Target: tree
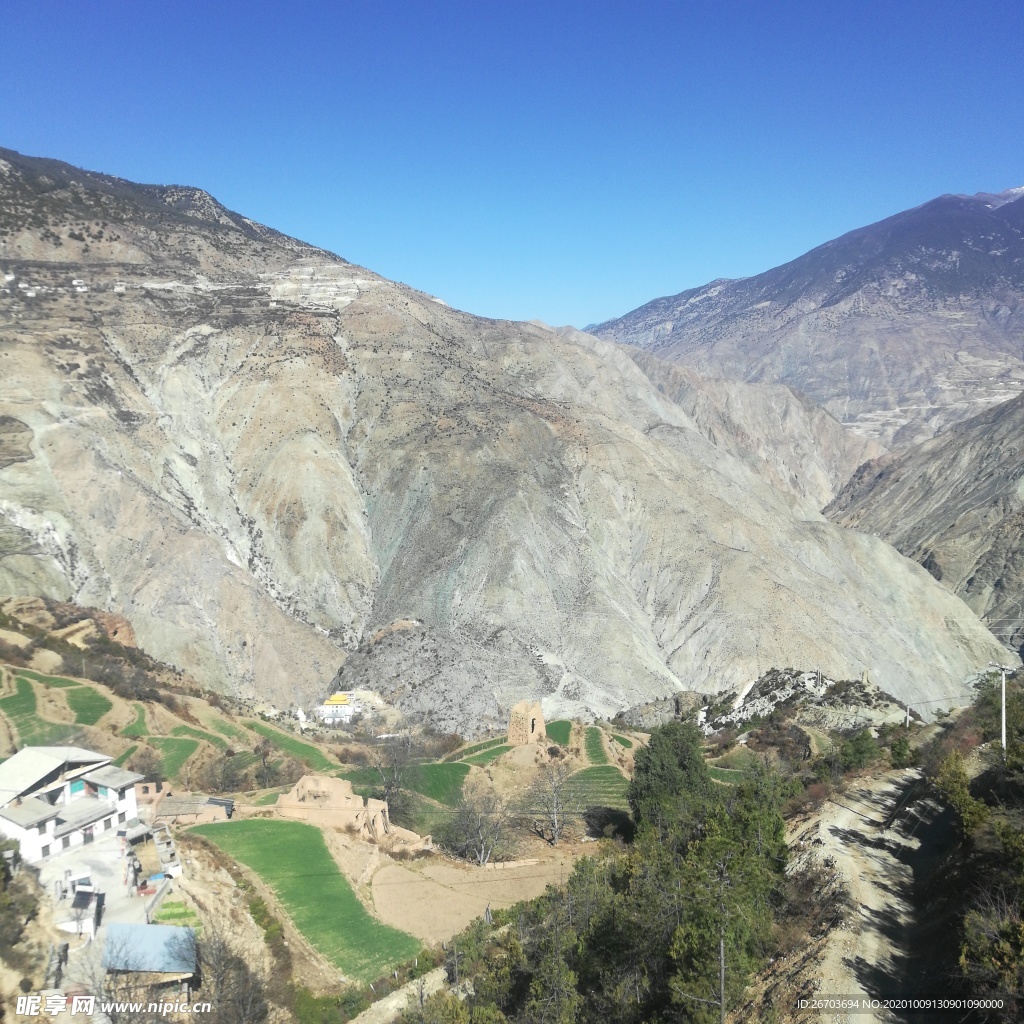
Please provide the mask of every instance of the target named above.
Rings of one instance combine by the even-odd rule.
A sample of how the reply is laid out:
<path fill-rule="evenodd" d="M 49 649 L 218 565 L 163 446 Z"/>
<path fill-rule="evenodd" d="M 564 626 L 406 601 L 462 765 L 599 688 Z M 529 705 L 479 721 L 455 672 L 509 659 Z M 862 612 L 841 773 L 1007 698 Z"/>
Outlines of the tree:
<path fill-rule="evenodd" d="M 960 831 L 966 837 L 970 837 L 988 817 L 988 811 L 984 803 L 971 797 L 969 790 L 969 783 L 962 755 L 955 749 L 945 759 L 940 766 L 934 783 L 936 788 L 956 814 Z"/>
<path fill-rule="evenodd" d="M 387 802 L 392 813 L 400 803 L 404 788 L 405 777 L 412 763 L 412 744 L 411 735 L 406 735 L 390 738 L 374 748 L 370 756 L 370 766 L 378 777 L 378 798 Z"/>
<path fill-rule="evenodd" d="M 481 780 L 468 780 L 463 790 L 458 806 L 450 818 L 442 825 L 437 837 L 441 845 L 456 856 L 473 861 L 482 867 L 493 859 L 504 859 L 514 851 L 515 843 L 512 831 L 514 812 L 505 799 L 490 785 Z"/>
<path fill-rule="evenodd" d="M 132 756 L 128 763 L 129 769 L 143 775 L 146 782 L 155 782 L 160 781 L 164 778 L 162 760 L 160 756 L 151 746 L 141 746 Z"/>
<path fill-rule="evenodd" d="M 253 749 L 260 761 L 256 774 L 261 787 L 266 788 L 274 784 L 276 773 L 270 762 L 271 757 L 276 749 L 268 737 L 262 737 Z"/>
<path fill-rule="evenodd" d="M 705 804 L 712 793 L 714 785 L 703 756 L 704 737 L 694 723 L 673 721 L 653 730 L 647 746 L 638 751 L 635 757 L 634 775 L 628 790 L 628 801 L 638 827 L 648 822 L 661 830 L 683 819 L 693 818 Z"/>
<path fill-rule="evenodd" d="M 584 809 L 582 796 L 568 766 L 561 763 L 550 763 L 544 766 L 527 793 L 520 813 L 530 829 L 554 846 L 560 841 L 567 826 L 581 817 Z"/>
<path fill-rule="evenodd" d="M 242 773 L 236 760 L 228 753 L 224 753 L 203 767 L 199 774 L 199 782 L 202 787 L 213 792 L 230 792 L 238 790 L 241 786 L 242 780 Z"/>

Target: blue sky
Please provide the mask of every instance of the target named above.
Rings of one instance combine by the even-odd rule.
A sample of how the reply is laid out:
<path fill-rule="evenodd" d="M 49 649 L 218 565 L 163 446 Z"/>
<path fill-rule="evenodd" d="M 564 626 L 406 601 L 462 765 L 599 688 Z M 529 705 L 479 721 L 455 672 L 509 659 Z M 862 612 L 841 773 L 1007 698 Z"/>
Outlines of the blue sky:
<path fill-rule="evenodd" d="M 1008 2 L 696 2 L 378 2 L 208 3 L 8 0 L 0 16 L 0 145 L 141 181 L 198 185 L 238 211 L 481 315 L 584 325 L 720 276 L 747 276 L 785 261 L 830 238 L 945 192 L 993 190 L 1024 184 L 1023 77 L 1024 3 Z"/>

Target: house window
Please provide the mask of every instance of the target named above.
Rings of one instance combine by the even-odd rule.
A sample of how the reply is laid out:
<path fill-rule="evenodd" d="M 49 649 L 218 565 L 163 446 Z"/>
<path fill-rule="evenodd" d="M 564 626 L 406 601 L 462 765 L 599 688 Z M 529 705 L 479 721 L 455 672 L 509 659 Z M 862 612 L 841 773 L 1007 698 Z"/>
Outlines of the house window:
<path fill-rule="evenodd" d="M 144 785 L 140 788 L 142 789 L 142 793 L 145 795 L 149 793 L 149 787 L 148 785 Z"/>
<path fill-rule="evenodd" d="M 110 829 L 112 826 L 113 818 L 109 818 L 104 820 L 103 824 L 103 828 L 105 831 Z"/>
<path fill-rule="evenodd" d="M 44 858 L 49 856 L 50 852 L 50 845 L 44 845 L 41 850 L 41 856 Z"/>
<path fill-rule="evenodd" d="M 85 785 L 84 781 L 79 779 L 80 780 L 75 780 L 70 783 L 70 795 L 73 796 L 83 793 Z"/>
<path fill-rule="evenodd" d="M 46 832 L 46 823 L 45 822 L 38 824 L 37 830 L 39 835 L 44 835 Z"/>
<path fill-rule="evenodd" d="M 70 836 L 64 836 L 62 839 L 62 849 L 67 849 L 70 845 Z"/>
<path fill-rule="evenodd" d="M 118 816 L 118 822 L 123 824 L 126 820 L 126 812 L 121 812 Z"/>

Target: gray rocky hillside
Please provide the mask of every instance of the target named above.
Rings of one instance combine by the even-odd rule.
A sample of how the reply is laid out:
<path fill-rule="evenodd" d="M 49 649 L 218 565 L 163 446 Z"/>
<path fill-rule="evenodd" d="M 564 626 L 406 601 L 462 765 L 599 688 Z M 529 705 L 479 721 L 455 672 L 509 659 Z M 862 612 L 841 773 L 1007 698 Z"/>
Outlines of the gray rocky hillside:
<path fill-rule="evenodd" d="M 562 336 L 542 326 L 480 319 L 250 222 L 196 190 L 142 186 L 4 152 L 0 169 L 0 454 L 0 592 L 70 600 L 123 615 L 152 656 L 187 669 L 204 685 L 287 705 L 320 697 L 332 679 L 381 692 L 404 709 L 429 711 L 442 726 L 467 730 L 498 721 L 518 699 L 540 698 L 548 715 L 604 716 L 681 693 L 737 687 L 777 664 L 817 664 L 834 678 L 857 677 L 864 669 L 901 699 L 942 694 L 1002 650 L 972 612 L 923 569 L 879 539 L 828 523 L 754 443 L 713 431 L 611 342 Z M 784 459 L 835 460 L 836 452 L 805 452 Z"/>

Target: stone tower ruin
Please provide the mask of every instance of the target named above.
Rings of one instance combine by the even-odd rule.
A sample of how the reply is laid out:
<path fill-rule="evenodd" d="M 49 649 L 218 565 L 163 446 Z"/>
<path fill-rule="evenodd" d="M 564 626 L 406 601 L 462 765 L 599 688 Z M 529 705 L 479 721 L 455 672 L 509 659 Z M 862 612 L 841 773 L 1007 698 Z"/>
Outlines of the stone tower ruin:
<path fill-rule="evenodd" d="M 545 725 L 540 703 L 536 702 L 522 701 L 513 707 L 510 714 L 508 737 L 508 743 L 512 745 L 523 745 L 540 742 L 546 739 Z"/>

